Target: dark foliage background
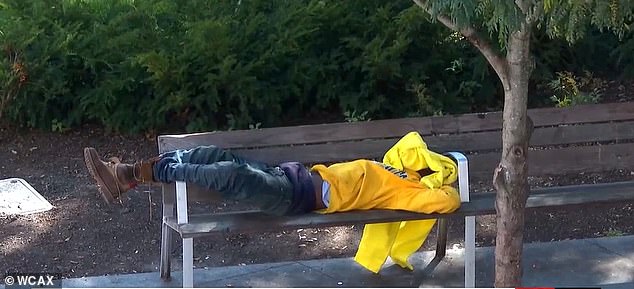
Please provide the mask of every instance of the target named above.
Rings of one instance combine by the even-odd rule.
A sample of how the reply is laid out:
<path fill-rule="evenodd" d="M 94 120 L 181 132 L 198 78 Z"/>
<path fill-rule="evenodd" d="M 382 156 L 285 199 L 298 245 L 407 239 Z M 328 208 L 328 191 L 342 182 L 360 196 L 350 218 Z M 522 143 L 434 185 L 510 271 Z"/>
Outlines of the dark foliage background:
<path fill-rule="evenodd" d="M 125 0 L 0 0 L 0 108 L 0 117 L 19 125 L 63 131 L 86 123 L 99 124 L 112 131 L 133 132 L 156 130 L 202 130 L 256 128 L 292 124 L 447 114 L 500 109 L 502 98 L 499 82 L 481 55 L 458 35 L 427 19 L 426 15 L 409 0 L 380 1 L 300 0 L 227 0 L 223 1 Z M 585 71 L 613 79 L 634 76 L 634 38 L 631 33 L 620 39 L 610 33 L 590 31 L 584 39 L 572 45 L 563 40 L 551 40 L 544 32 L 537 33 L 533 42 L 537 66 L 533 81 L 534 92 L 530 106 L 553 105 L 547 84 L 557 78 L 556 72 L 567 71 L 579 76 Z"/>

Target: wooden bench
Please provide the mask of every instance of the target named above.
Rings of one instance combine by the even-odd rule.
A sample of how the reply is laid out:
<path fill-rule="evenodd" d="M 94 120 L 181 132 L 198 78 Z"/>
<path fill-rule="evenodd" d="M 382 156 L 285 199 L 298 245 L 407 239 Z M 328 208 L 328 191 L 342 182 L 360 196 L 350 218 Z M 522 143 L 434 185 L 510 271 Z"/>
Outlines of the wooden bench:
<path fill-rule="evenodd" d="M 380 210 L 360 211 L 322 215 L 316 213 L 290 217 L 271 217 L 255 211 L 232 212 L 217 214 L 188 215 L 186 203 L 206 199 L 204 190 L 180 182 L 163 185 L 163 217 L 160 272 L 162 278 L 170 278 L 171 241 L 175 231 L 183 240 L 183 287 L 193 287 L 193 238 L 213 234 L 278 231 L 300 228 L 308 228 L 439 218 L 438 238 L 436 255 L 428 267 L 433 268 L 445 255 L 447 235 L 447 217 L 465 217 L 465 287 L 475 287 L 475 215 L 495 214 L 494 193 L 469 194 L 469 179 L 491 180 L 494 169 L 500 158 L 502 116 L 500 112 L 452 116 L 413 118 L 261 129 L 178 135 L 163 135 L 158 138 L 159 152 L 212 144 L 235 151 L 245 156 L 271 163 L 298 161 L 308 164 L 337 162 L 362 158 L 379 159 L 403 135 L 410 131 L 419 131 L 431 148 L 438 152 L 463 152 L 450 154 L 459 161 L 459 187 L 463 204 L 455 213 L 443 215 L 436 214 L 430 215 L 400 211 Z M 550 108 L 529 110 L 529 114 L 535 125 L 529 158 L 530 175 L 539 175 L 582 172 L 597 172 L 618 169 L 634 170 L 634 102 L 623 103 L 579 106 L 563 109 Z M 532 190 L 527 204 L 528 208 L 580 205 L 590 203 L 634 200 L 634 182 L 546 188 Z"/>

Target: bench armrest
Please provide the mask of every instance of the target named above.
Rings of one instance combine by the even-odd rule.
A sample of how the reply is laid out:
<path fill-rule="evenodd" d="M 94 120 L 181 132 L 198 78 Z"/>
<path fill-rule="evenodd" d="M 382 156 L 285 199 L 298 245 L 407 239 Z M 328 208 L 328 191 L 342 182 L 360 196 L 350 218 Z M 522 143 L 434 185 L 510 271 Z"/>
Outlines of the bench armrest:
<path fill-rule="evenodd" d="M 459 152 L 448 152 L 444 154 L 450 157 L 456 161 L 458 166 L 458 183 L 460 195 L 461 202 L 470 202 L 469 185 L 469 179 L 468 162 L 467 158 L 463 153 Z"/>
<path fill-rule="evenodd" d="M 465 262 L 465 288 L 475 288 L 475 216 L 469 216 L 465 218 L 465 254 L 464 258 Z M 457 152 L 448 152 L 444 154 L 454 159 L 458 165 L 458 183 L 461 202 L 465 203 L 470 203 L 469 175 L 467 158 L 463 153 Z"/>

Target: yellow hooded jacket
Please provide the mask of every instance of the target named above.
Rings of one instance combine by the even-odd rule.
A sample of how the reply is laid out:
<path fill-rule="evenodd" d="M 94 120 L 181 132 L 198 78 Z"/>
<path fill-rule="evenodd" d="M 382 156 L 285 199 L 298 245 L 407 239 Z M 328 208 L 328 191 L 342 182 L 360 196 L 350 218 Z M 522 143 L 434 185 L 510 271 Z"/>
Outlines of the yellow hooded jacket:
<path fill-rule="evenodd" d="M 330 183 L 330 194 L 329 207 L 320 212 L 329 213 L 353 210 L 380 209 L 393 209 L 427 213 L 449 213 L 455 211 L 460 205 L 459 193 L 450 185 L 457 180 L 457 167 L 451 159 L 428 150 L 421 136 L 415 132 L 411 132 L 398 141 L 384 156 L 383 163 L 367 160 L 358 160 L 350 162 L 334 164 L 328 167 L 321 165 L 316 165 L 311 168 L 320 174 L 324 180 Z M 436 220 L 399 222 L 366 225 L 355 259 L 360 264 L 371 271 L 377 273 L 389 254 L 393 261 L 403 267 L 413 269 L 407 261 L 408 257 L 421 246 Z M 429 168 L 433 173 L 422 178 L 417 171 Z"/>

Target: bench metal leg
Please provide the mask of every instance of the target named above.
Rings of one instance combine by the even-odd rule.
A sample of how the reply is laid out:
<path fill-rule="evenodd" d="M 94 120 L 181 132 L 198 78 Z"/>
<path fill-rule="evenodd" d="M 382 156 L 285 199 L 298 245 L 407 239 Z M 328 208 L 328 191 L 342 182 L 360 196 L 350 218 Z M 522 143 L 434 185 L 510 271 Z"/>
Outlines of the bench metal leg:
<path fill-rule="evenodd" d="M 183 271 L 183 288 L 193 288 L 193 238 L 184 238 L 183 241 Z"/>
<path fill-rule="evenodd" d="M 444 218 L 437 220 L 437 240 L 436 249 L 434 257 L 422 271 L 414 276 L 413 280 L 412 285 L 416 285 L 417 287 L 421 287 L 425 277 L 429 276 L 435 269 L 446 255 L 446 251 L 448 236 L 448 220 Z"/>
<path fill-rule="evenodd" d="M 160 269 L 160 275 L 162 279 L 166 280 L 171 278 L 171 253 L 172 249 L 173 229 L 168 226 L 165 222 L 165 218 L 173 215 L 173 205 L 169 205 L 163 204 L 163 218 L 161 238 L 161 246 Z"/>
<path fill-rule="evenodd" d="M 183 243 L 182 250 L 182 261 L 183 265 L 182 270 L 183 284 L 183 288 L 193 288 L 193 238 L 183 238 L 182 243 Z M 177 214 L 177 218 L 178 224 L 188 224 L 187 189 L 186 182 L 176 182 L 176 192 Z"/>
<path fill-rule="evenodd" d="M 475 280 L 476 276 L 475 263 L 475 218 L 474 216 L 470 216 L 465 218 L 465 253 L 464 257 L 465 259 L 465 288 L 475 288 Z"/>
<path fill-rule="evenodd" d="M 471 216 L 466 218 L 465 227 L 465 247 L 464 251 L 465 273 L 465 288 L 475 288 L 475 217 Z M 434 257 L 418 276 L 415 276 L 414 283 L 421 287 L 425 277 L 430 275 L 446 255 L 446 251 L 448 232 L 448 219 L 438 219 L 438 233 L 436 251 Z"/>
<path fill-rule="evenodd" d="M 423 269 L 423 275 L 428 275 L 433 271 L 446 255 L 446 251 L 448 235 L 448 220 L 443 218 L 444 219 L 438 219 L 437 224 L 438 225 L 436 250 L 434 257 L 427 266 Z"/>
<path fill-rule="evenodd" d="M 444 218 L 438 220 L 437 244 L 434 260 L 435 259 L 439 259 L 439 261 L 442 259 L 446 256 L 446 252 L 448 236 L 448 220 Z"/>

